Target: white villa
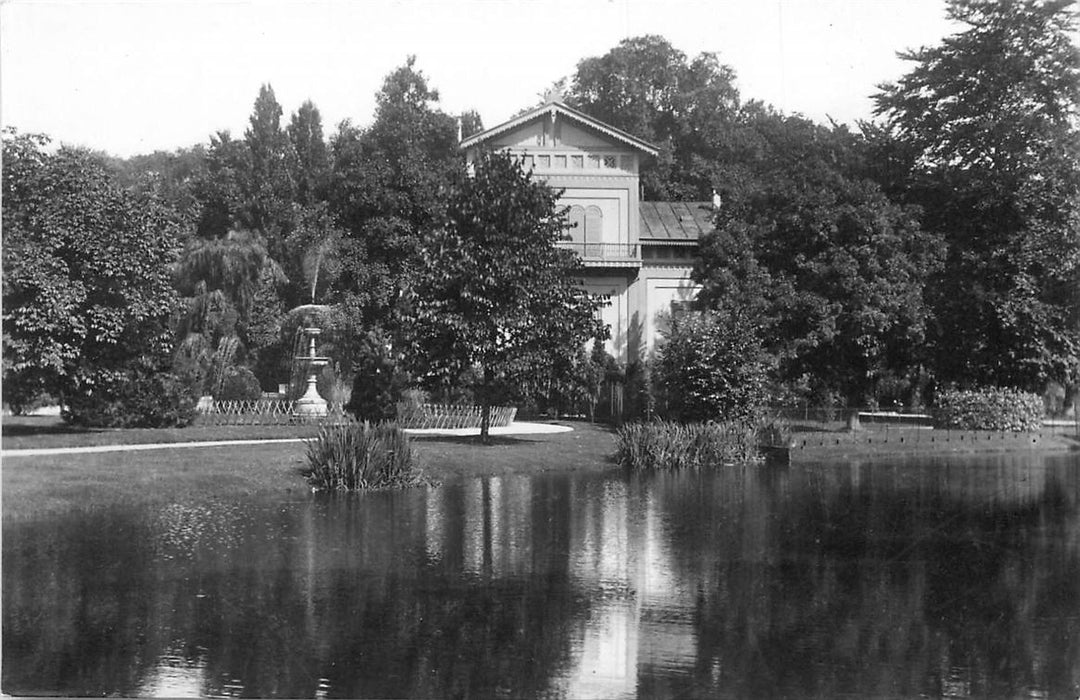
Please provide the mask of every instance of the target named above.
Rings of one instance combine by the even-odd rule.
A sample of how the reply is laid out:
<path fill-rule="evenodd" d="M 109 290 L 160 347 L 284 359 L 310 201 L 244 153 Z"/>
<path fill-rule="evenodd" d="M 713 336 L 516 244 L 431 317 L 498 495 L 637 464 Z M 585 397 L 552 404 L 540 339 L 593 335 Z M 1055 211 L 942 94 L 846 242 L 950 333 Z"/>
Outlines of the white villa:
<path fill-rule="evenodd" d="M 470 162 L 480 148 L 503 149 L 522 159 L 525 167 L 554 188 L 564 190 L 561 202 L 570 208 L 569 240 L 561 244 L 578 251 L 585 266 L 583 277 L 588 291 L 610 296 L 610 305 L 601 312 L 612 333 L 607 351 L 624 362 L 648 355 L 673 307 L 691 301 L 699 289 L 690 279 L 700 236 L 712 228 L 712 203 L 641 201 L 638 171 L 643 158 L 657 156 L 657 147 L 567 106 L 556 95 L 542 105 L 504 123 L 464 139 L 460 144 Z"/>

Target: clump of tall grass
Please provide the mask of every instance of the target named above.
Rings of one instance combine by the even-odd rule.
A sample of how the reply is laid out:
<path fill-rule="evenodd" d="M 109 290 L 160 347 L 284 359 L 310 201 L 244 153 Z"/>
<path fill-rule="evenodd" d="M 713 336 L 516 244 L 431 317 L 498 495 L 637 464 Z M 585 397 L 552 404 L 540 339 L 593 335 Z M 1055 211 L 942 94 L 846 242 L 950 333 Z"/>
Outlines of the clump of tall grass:
<path fill-rule="evenodd" d="M 372 424 L 365 422 L 352 422 L 343 424 L 324 426 L 317 436 L 307 443 L 308 480 L 316 489 L 331 490 L 362 490 L 411 487 L 426 483 L 407 435 L 393 424 Z"/>
<path fill-rule="evenodd" d="M 757 426 L 751 421 L 714 422 L 685 424 L 658 420 L 654 421 L 629 423 L 620 428 L 616 437 L 616 461 L 625 468 L 636 471 L 714 468 L 727 464 L 759 460 Z"/>

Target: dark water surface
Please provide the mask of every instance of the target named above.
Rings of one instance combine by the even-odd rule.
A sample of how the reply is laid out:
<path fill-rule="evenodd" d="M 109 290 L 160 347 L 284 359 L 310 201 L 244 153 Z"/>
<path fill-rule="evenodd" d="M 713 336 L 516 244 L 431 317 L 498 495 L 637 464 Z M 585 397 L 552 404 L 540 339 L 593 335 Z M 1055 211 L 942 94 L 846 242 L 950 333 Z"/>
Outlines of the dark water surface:
<path fill-rule="evenodd" d="M 1080 456 L 899 461 L 778 468 L 732 468 L 716 473 L 628 477 L 618 474 L 515 476 L 468 481 L 427 490 L 348 497 L 303 495 L 293 502 L 184 502 L 161 508 L 94 509 L 47 521 L 6 523 L 3 532 L 3 692 L 13 693 L 326 697 L 625 697 L 972 697 L 1075 698 L 1080 694 Z"/>

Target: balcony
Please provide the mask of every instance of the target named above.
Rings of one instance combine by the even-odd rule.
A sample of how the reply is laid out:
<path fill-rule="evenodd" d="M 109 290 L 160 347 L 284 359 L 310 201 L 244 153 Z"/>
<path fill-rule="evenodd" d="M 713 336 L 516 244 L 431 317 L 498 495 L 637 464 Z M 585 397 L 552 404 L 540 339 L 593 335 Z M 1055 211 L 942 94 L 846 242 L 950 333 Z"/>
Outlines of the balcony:
<path fill-rule="evenodd" d="M 641 267 L 641 261 L 638 245 L 625 243 L 611 243 L 563 241 L 556 244 L 560 247 L 574 251 L 582 261 L 585 267 Z"/>

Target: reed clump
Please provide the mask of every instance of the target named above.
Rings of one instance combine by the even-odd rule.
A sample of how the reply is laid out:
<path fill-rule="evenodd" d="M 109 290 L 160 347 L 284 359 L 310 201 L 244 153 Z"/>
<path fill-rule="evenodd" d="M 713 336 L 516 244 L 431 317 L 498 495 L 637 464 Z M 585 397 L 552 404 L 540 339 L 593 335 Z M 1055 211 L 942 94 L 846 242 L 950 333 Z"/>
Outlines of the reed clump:
<path fill-rule="evenodd" d="M 322 490 L 344 490 L 351 491 L 411 487 L 427 483 L 420 469 L 408 436 L 395 425 L 384 423 L 351 422 L 323 427 L 317 436 L 307 443 L 308 481 L 314 488 Z"/>
<path fill-rule="evenodd" d="M 729 464 L 759 460 L 757 426 L 751 421 L 714 422 L 686 424 L 657 420 L 625 424 L 619 430 L 616 437 L 616 461 L 625 468 L 633 471 L 714 468 Z"/>

